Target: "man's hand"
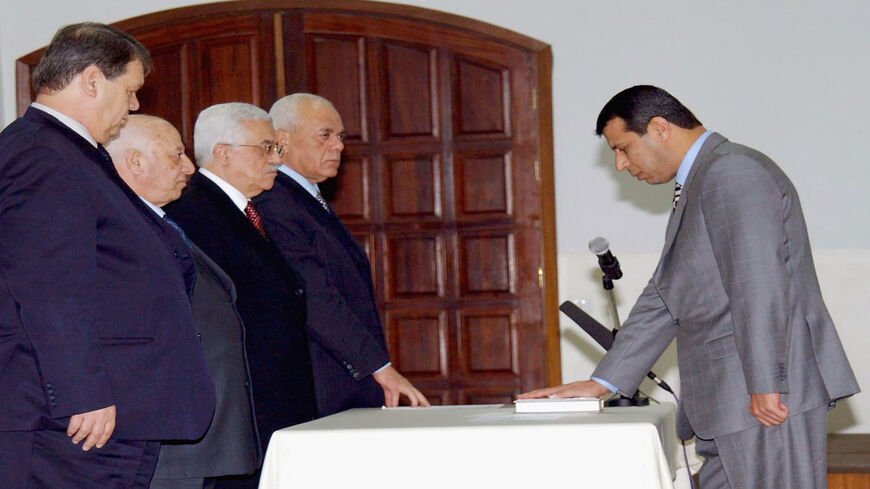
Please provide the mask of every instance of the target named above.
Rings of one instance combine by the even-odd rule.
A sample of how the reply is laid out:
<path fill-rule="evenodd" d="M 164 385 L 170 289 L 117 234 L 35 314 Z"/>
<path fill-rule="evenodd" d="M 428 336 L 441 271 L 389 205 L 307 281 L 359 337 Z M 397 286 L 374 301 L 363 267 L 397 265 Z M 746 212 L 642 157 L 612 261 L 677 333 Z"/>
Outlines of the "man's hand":
<path fill-rule="evenodd" d="M 380 385 L 384 392 L 385 406 L 390 407 L 396 407 L 402 394 L 406 396 L 411 406 L 429 407 L 430 405 L 425 396 L 418 390 L 403 376 L 391 365 L 390 365 L 377 372 L 372 375 L 375 381 Z"/>
<path fill-rule="evenodd" d="M 779 393 L 761 393 L 759 394 L 751 394 L 749 410 L 754 417 L 763 425 L 767 427 L 779 425 L 786 420 L 788 413 L 788 407 L 781 401 Z"/>
<path fill-rule="evenodd" d="M 67 435 L 71 437 L 74 444 L 77 444 L 83 440 L 82 450 L 87 451 L 94 447 L 98 448 L 102 448 L 110 437 L 115 427 L 116 411 L 116 407 L 112 405 L 105 408 L 71 416 L 67 431 Z"/>
<path fill-rule="evenodd" d="M 553 398 L 588 397 L 602 397 L 610 392 L 606 387 L 599 383 L 591 380 L 579 381 L 554 387 L 544 388 L 535 390 L 518 395 L 518 399 Z"/>

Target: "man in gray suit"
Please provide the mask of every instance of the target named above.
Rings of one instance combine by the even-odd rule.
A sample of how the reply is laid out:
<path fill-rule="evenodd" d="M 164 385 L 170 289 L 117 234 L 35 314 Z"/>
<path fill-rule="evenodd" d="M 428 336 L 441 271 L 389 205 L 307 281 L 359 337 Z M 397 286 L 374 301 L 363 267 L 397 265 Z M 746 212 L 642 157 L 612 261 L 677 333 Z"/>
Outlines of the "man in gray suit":
<path fill-rule="evenodd" d="M 696 451 L 707 459 L 699 472 L 702 488 L 822 488 L 826 486 L 826 413 L 836 400 L 857 393 L 859 388 L 821 296 L 798 195 L 785 174 L 765 155 L 706 130 L 689 110 L 664 90 L 650 86 L 635 86 L 617 94 L 602 108 L 595 132 L 604 136 L 615 153 L 615 167 L 651 184 L 678 182 L 660 262 L 609 351 L 588 380 L 530 392 L 520 397 L 604 396 L 609 391 L 632 395 L 657 358 L 676 336 L 682 388 L 677 432 L 684 440 L 697 436 Z"/>
<path fill-rule="evenodd" d="M 132 114 L 118 136 L 107 147 L 119 175 L 135 194 L 133 198 L 147 217 L 158 221 L 185 242 L 194 259 L 195 281 L 190 295 L 195 325 L 215 387 L 217 403 L 213 419 L 205 435 L 195 442 L 166 442 L 162 443 L 150 489 L 196 489 L 233 486 L 233 478 L 227 476 L 253 473 L 258 468 L 262 455 L 256 428 L 244 340 L 245 330 L 235 306 L 236 293 L 233 281 L 205 253 L 187 239 L 176 223 L 168 220 L 160 207 L 178 198 L 195 169 L 192 162 L 186 157 L 179 132 L 168 122 L 158 117 Z"/>

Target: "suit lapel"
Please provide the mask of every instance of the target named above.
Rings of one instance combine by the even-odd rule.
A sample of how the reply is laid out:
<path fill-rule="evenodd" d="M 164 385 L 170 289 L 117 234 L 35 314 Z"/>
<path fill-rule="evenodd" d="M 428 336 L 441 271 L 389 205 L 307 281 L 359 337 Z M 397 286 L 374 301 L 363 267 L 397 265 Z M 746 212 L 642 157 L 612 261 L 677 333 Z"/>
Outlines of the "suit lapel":
<path fill-rule="evenodd" d="M 712 158 L 713 154 L 713 149 L 726 140 L 725 138 L 717 133 L 713 133 L 707 139 L 702 146 L 683 185 L 683 189 L 676 207 L 671 214 L 666 230 L 665 242 L 660 259 L 664 259 L 672 246 L 681 223 L 684 212 L 687 206 L 691 201 L 692 197 L 690 191 L 693 180 L 703 166 L 706 166 Z"/>
<path fill-rule="evenodd" d="M 280 180 L 305 208 L 306 212 L 325 228 L 327 233 L 343 243 L 345 248 L 355 255 L 355 259 L 367 258 L 364 251 L 350 233 L 333 211 L 327 212 L 323 209 L 321 203 L 291 177 L 279 172 L 279 178 Z"/>

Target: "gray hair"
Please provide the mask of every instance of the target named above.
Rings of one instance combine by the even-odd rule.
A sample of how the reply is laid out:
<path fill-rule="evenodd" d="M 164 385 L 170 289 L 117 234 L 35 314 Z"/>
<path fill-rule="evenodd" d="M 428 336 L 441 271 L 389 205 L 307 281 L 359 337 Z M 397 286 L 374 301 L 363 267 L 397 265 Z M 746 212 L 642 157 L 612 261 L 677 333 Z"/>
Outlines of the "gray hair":
<path fill-rule="evenodd" d="M 306 103 L 319 103 L 337 111 L 332 103 L 327 99 L 318 95 L 307 93 L 295 93 L 284 97 L 275 102 L 272 106 L 269 113 L 272 118 L 275 129 L 282 129 L 292 133 L 298 129 L 298 124 L 300 119 L 299 112 L 299 107 Z"/>
<path fill-rule="evenodd" d="M 213 156 L 214 147 L 220 144 L 245 144 L 243 123 L 247 121 L 254 121 L 265 120 L 272 124 L 272 119 L 265 110 L 247 103 L 234 102 L 213 105 L 200 112 L 194 125 L 194 149 L 197 165 L 204 166 L 210 162 Z"/>

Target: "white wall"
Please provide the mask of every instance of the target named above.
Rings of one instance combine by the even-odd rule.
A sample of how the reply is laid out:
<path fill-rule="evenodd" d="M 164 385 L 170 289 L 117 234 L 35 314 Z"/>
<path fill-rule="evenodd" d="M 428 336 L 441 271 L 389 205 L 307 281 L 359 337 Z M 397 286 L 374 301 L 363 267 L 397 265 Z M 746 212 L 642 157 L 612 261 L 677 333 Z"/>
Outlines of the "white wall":
<path fill-rule="evenodd" d="M 624 0 L 607 2 L 593 0 L 408 0 L 404 3 L 455 13 L 505 27 L 551 44 L 554 58 L 553 85 L 560 296 L 564 299 L 585 299 L 587 310 L 607 324 L 609 318 L 587 242 L 597 235 L 608 237 L 627 274 L 616 286 L 623 319 L 652 270 L 662 244 L 671 190 L 668 185 L 652 187 L 613 171 L 609 149 L 592 133 L 599 108 L 617 91 L 637 83 L 653 83 L 668 89 L 689 106 L 706 126 L 767 153 L 785 169 L 800 192 L 813 243 L 823 291 L 862 386 L 870 389 L 870 361 L 861 351 L 870 341 L 866 326 L 870 285 L 870 197 L 863 174 L 869 165 L 863 150 L 870 134 L 864 115 L 870 113 L 865 87 L 870 87 L 870 61 L 865 46 L 870 45 L 870 34 L 862 25 L 870 15 L 870 3 L 861 0 L 768 2 L 741 0 L 722 2 Z M 112 22 L 149 12 L 198 2 L 179 0 L 122 1 L 118 0 L 1 0 L 0 5 L 0 126 L 14 119 L 14 59 L 46 44 L 58 26 L 83 20 Z M 585 378 L 601 355 L 566 323 L 562 343 L 564 380 Z M 859 395 L 832 412 L 830 429 L 845 432 L 870 432 L 870 404 Z M 673 349 L 656 367 L 674 386 L 676 375 Z"/>

